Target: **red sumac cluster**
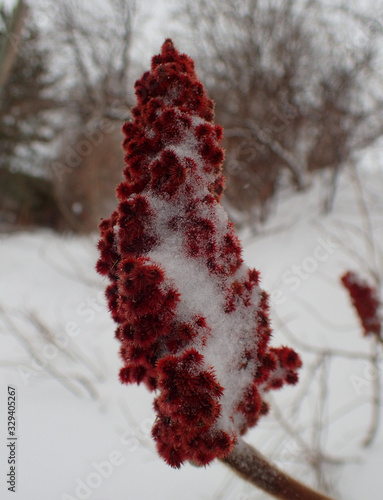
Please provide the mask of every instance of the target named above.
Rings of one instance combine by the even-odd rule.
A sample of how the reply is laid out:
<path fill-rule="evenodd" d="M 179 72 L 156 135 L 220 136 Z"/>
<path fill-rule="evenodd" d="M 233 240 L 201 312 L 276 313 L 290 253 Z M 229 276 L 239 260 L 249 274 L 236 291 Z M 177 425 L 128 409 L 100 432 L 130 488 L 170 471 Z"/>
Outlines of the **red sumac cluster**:
<path fill-rule="evenodd" d="M 353 305 L 357 313 L 365 335 L 373 334 L 379 337 L 381 333 L 381 320 L 379 311 L 380 303 L 376 288 L 370 285 L 354 272 L 348 270 L 341 278 L 342 283 L 348 291 Z"/>
<path fill-rule="evenodd" d="M 160 55 L 153 57 L 151 69 L 136 84 L 137 105 L 133 110 L 133 121 L 123 125 L 125 158 L 124 181 L 116 188 L 119 204 L 111 216 L 100 224 L 98 272 L 110 279 L 106 293 L 111 313 L 118 326 L 116 335 L 121 344 L 121 357 L 124 364 L 119 376 L 123 383 L 143 383 L 156 394 L 154 408 L 157 415 L 152 432 L 160 454 L 171 466 L 178 467 L 186 460 L 205 465 L 215 458 L 229 454 L 238 436 L 255 424 L 268 407 L 263 397 L 265 392 L 297 381 L 297 369 L 302 365 L 299 357 L 290 347 L 271 348 L 267 294 L 259 288 L 259 273 L 245 265 L 241 256 L 241 245 L 220 202 L 224 186 L 222 171 L 223 151 L 220 145 L 223 130 L 213 122 L 213 104 L 196 76 L 192 59 L 176 50 L 170 40 L 166 40 Z"/>

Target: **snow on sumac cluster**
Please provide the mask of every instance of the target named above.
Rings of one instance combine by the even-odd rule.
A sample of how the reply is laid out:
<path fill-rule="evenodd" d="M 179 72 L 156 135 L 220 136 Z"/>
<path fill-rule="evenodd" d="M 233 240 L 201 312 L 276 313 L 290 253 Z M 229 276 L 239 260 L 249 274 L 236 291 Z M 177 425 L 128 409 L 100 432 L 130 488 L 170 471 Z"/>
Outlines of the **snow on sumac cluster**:
<path fill-rule="evenodd" d="M 123 383 L 142 382 L 156 394 L 154 407 L 157 417 L 152 431 L 159 453 L 171 466 L 178 467 L 187 459 L 202 465 L 229 454 L 238 436 L 255 424 L 268 407 L 262 396 L 268 390 L 297 382 L 297 369 L 302 365 L 299 357 L 290 347 L 272 348 L 268 345 L 271 333 L 268 316 L 268 296 L 259 286 L 259 273 L 243 264 L 240 243 L 220 202 L 224 185 L 222 170 L 223 151 L 220 146 L 223 130 L 213 122 L 213 104 L 195 75 L 193 61 L 176 50 L 170 40 L 166 40 L 160 55 L 153 57 L 151 69 L 136 84 L 137 106 L 132 110 L 134 119 L 123 126 L 125 158 L 124 180 L 117 188 L 118 206 L 108 219 L 101 222 L 100 258 L 96 269 L 111 280 L 106 292 L 112 317 L 118 325 L 116 335 L 121 343 L 121 355 L 124 365 L 119 376 Z"/>
<path fill-rule="evenodd" d="M 342 283 L 348 291 L 353 305 L 357 313 L 364 331 L 364 336 L 371 334 L 377 335 L 379 338 L 381 331 L 381 320 L 379 312 L 380 304 L 376 288 L 370 285 L 364 280 L 358 276 L 355 272 L 347 271 L 341 278 Z"/>

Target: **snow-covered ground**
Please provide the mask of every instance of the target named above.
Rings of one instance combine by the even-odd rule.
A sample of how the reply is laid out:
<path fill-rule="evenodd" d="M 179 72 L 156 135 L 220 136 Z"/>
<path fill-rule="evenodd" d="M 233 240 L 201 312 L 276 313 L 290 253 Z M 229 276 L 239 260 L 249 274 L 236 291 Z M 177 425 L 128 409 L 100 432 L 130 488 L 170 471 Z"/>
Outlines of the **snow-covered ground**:
<path fill-rule="evenodd" d="M 62 237 L 43 231 L 0 236 L 0 333 L 1 337 L 0 438 L 0 498 L 23 500 L 167 500 L 176 499 L 193 500 L 216 499 L 245 500 L 267 498 L 247 485 L 221 464 L 215 463 L 205 469 L 187 465 L 180 470 L 172 470 L 156 454 L 150 435 L 153 419 L 152 396 L 142 387 L 120 385 L 117 376 L 120 366 L 113 326 L 103 299 L 104 282 L 94 271 L 97 235 L 87 238 Z M 346 292 L 339 283 L 339 276 L 350 268 L 369 278 L 371 269 L 383 275 L 383 172 L 378 169 L 361 171 L 362 193 L 350 172 L 343 173 L 333 212 L 325 216 L 318 213 L 318 198 L 324 195 L 322 185 L 316 182 L 310 191 L 279 202 L 276 210 L 259 235 L 242 234 L 246 263 L 262 271 L 263 287 L 270 292 L 275 344 L 287 343 L 300 352 L 304 361 L 300 384 L 274 395 L 270 413 L 245 438 L 283 468 L 307 483 L 329 487 L 336 498 L 348 500 L 383 499 L 383 480 L 381 469 L 383 454 L 383 424 L 370 448 L 363 448 L 361 443 L 367 434 L 372 416 L 372 396 L 376 375 L 368 358 L 372 350 L 372 340 L 364 338 Z M 15 386 L 17 396 L 16 495 L 7 491 L 7 389 Z M 345 353 L 357 353 L 355 358 L 337 356 Z M 317 468 L 310 465 L 310 456 L 320 464 Z M 380 353 L 379 373 L 382 377 L 383 361 Z"/>

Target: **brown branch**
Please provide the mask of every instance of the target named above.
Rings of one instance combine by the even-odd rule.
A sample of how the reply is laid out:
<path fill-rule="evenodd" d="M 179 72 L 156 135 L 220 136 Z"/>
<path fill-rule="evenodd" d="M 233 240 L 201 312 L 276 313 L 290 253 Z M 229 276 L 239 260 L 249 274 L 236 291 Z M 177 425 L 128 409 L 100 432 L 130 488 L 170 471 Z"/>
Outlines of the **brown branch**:
<path fill-rule="evenodd" d="M 7 82 L 18 53 L 21 34 L 27 14 L 28 9 L 23 0 L 20 0 L 14 9 L 10 25 L 4 37 L 3 43 L 0 49 L 0 92 Z"/>
<path fill-rule="evenodd" d="M 269 462 L 262 454 L 239 438 L 239 440 L 231 454 L 226 458 L 220 460 L 234 470 L 240 476 L 247 481 L 253 484 L 275 498 L 283 500 L 332 500 L 331 498 L 313 490 L 281 471 L 274 465 Z"/>

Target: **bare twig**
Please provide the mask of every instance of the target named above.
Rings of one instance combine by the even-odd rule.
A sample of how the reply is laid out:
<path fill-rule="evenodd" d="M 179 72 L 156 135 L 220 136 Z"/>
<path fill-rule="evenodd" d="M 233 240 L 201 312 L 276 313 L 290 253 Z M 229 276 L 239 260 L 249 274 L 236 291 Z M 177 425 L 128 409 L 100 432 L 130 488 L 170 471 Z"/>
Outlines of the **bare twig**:
<path fill-rule="evenodd" d="M 327 364 L 329 361 L 329 356 L 325 353 L 321 358 L 321 371 L 319 379 L 319 392 L 317 400 L 317 405 L 316 414 L 314 417 L 314 424 L 312 428 L 312 448 L 314 455 L 313 465 L 317 480 L 317 484 L 326 491 L 329 491 L 323 473 L 322 444 L 323 431 L 325 422 L 325 414 L 324 414 L 328 397 L 328 371 Z"/>
<path fill-rule="evenodd" d="M 361 359 L 370 360 L 371 358 L 370 354 L 355 351 L 355 352 L 340 349 L 330 348 L 323 348 L 311 345 L 306 343 L 295 336 L 285 322 L 282 322 L 280 318 L 274 312 L 274 316 L 275 316 L 280 328 L 282 329 L 286 335 L 299 349 L 321 356 L 334 356 L 349 359 Z"/>
<path fill-rule="evenodd" d="M 371 274 L 374 279 L 376 286 L 380 286 L 380 277 L 377 271 L 378 267 L 376 255 L 376 244 L 374 234 L 374 230 L 372 225 L 371 216 L 367 204 L 363 191 L 361 181 L 359 176 L 358 171 L 355 165 L 353 165 L 352 176 L 357 193 L 357 201 L 359 208 L 365 227 L 365 231 L 368 236 L 365 240 L 366 245 L 368 254 L 367 257 L 370 262 L 372 266 L 372 270 Z"/>
<path fill-rule="evenodd" d="M 83 395 L 73 383 L 67 378 L 62 375 L 55 367 L 48 363 L 46 361 L 34 348 L 17 326 L 7 314 L 4 309 L 0 305 L 0 312 L 4 321 L 5 321 L 16 340 L 18 340 L 21 344 L 26 350 L 32 359 L 36 361 L 39 366 L 44 366 L 45 370 L 56 380 L 64 387 L 75 396 L 80 397 Z"/>
<path fill-rule="evenodd" d="M 68 358 L 72 361 L 78 362 L 82 365 L 86 367 L 98 381 L 104 381 L 104 375 L 97 366 L 82 353 L 79 349 L 72 345 L 70 349 L 67 346 L 63 345 L 57 340 L 55 336 L 48 327 L 35 312 L 31 312 L 28 314 L 28 318 L 30 321 L 47 341 L 55 346 L 59 350 Z"/>
<path fill-rule="evenodd" d="M 379 340 L 375 336 L 373 344 L 373 352 L 371 356 L 371 363 L 374 369 L 373 380 L 372 400 L 371 404 L 372 408 L 372 413 L 370 425 L 368 430 L 366 436 L 363 441 L 363 446 L 366 447 L 370 446 L 376 437 L 379 425 L 381 409 L 380 408 L 381 403 L 380 386 L 380 372 L 378 364 L 379 358 Z"/>

